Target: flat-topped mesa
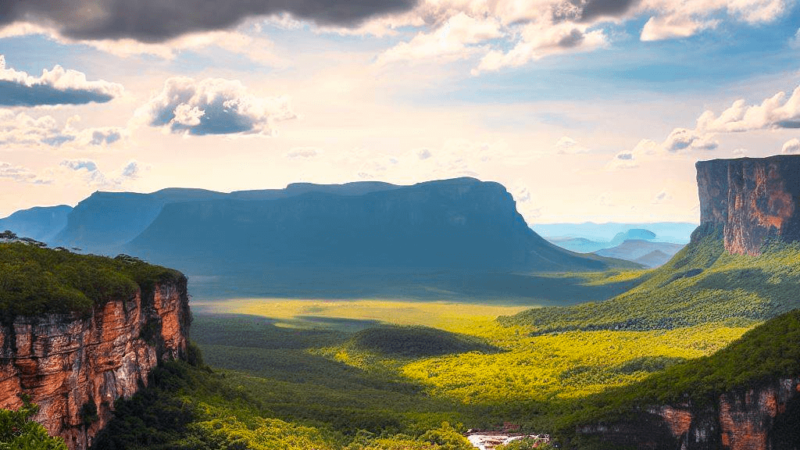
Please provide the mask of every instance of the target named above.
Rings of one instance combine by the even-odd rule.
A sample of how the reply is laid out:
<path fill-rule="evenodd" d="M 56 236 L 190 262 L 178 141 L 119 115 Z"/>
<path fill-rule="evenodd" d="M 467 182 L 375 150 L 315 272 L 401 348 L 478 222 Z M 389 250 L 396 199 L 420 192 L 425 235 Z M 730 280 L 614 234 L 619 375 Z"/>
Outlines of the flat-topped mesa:
<path fill-rule="evenodd" d="M 28 394 L 32 402 L 39 405 L 40 409 L 34 420 L 44 425 L 50 434 L 63 437 L 71 450 L 84 450 L 90 446 L 94 437 L 111 419 L 115 399 L 130 397 L 148 383 L 148 376 L 159 361 L 186 357 L 188 328 L 190 323 L 186 278 L 182 276 L 177 279 L 158 283 L 144 292 L 140 290 L 128 298 L 113 299 L 92 309 L 91 313 L 47 314 L 36 316 L 17 316 L 13 321 L 0 323 L 0 408 L 17 409 L 23 404 L 19 394 Z"/>
<path fill-rule="evenodd" d="M 775 237 L 787 242 L 800 240 L 800 155 L 782 155 L 765 158 L 703 161 L 696 164 L 700 200 L 701 224 L 723 226 L 725 247 L 727 251 L 733 254 L 759 255 L 762 247 L 768 238 Z"/>

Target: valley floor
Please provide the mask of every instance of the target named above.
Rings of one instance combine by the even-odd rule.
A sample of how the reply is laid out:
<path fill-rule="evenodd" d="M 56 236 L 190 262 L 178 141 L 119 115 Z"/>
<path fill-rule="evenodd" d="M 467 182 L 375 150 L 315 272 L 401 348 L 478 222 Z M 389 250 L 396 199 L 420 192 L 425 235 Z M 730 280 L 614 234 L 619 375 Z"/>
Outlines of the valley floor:
<path fill-rule="evenodd" d="M 364 430 L 377 436 L 398 434 L 417 436 L 446 422 L 462 433 L 468 429 L 502 429 L 503 424 L 519 425 L 521 430 L 546 434 L 577 408 L 582 399 L 610 388 L 632 384 L 673 364 L 714 353 L 742 335 L 750 328 L 711 323 L 671 330 L 637 331 L 575 331 L 532 335 L 530 327 L 502 325 L 495 320 L 498 316 L 515 314 L 526 307 L 480 305 L 469 303 L 352 300 L 346 301 L 263 299 L 193 302 L 195 314 L 191 338 L 200 345 L 207 363 L 225 375 L 223 383 L 232 389 L 245 392 L 270 411 L 270 417 L 353 436 Z M 484 346 L 468 351 L 430 350 L 414 339 L 431 329 Z M 417 353 L 393 353 L 382 346 L 381 333 L 387 333 L 386 340 L 398 340 L 393 333 L 398 325 L 409 331 L 404 345 L 417 349 Z M 376 330 L 367 343 L 358 340 L 366 331 Z"/>

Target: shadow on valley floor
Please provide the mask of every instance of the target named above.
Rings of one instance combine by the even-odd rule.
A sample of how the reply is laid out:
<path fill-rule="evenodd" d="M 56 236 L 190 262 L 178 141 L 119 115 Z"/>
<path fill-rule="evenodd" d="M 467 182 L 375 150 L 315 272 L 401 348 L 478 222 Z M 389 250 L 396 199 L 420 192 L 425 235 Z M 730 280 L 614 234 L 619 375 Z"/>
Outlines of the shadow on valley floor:
<path fill-rule="evenodd" d="M 632 277 L 617 277 L 617 272 L 597 273 L 540 274 L 471 272 L 440 272 L 430 273 L 390 272 L 362 272 L 358 273 L 329 271 L 311 272 L 300 272 L 287 270 L 211 276 L 193 276 L 189 273 L 190 291 L 195 299 L 203 301 L 223 300 L 241 298 L 332 299 L 390 299 L 394 300 L 479 302 L 486 304 L 531 305 L 553 306 L 569 305 L 591 301 L 601 301 L 615 296 L 636 286 L 648 278 L 650 272 L 642 272 Z"/>
<path fill-rule="evenodd" d="M 321 422 L 345 432 L 354 432 L 360 429 L 404 430 L 412 423 L 436 426 L 443 421 L 453 420 L 473 423 L 486 415 L 486 407 L 467 407 L 451 400 L 428 396 L 422 385 L 400 376 L 394 371 L 377 369 L 368 371 L 334 360 L 319 353 L 320 349 L 345 345 L 354 337 L 353 333 L 332 329 L 287 328 L 275 325 L 275 320 L 243 315 L 201 315 L 195 317 L 192 327 L 192 338 L 201 348 L 206 363 L 225 374 L 226 383 L 250 393 L 276 417 L 286 420 Z M 365 328 L 375 326 L 364 321 Z"/>

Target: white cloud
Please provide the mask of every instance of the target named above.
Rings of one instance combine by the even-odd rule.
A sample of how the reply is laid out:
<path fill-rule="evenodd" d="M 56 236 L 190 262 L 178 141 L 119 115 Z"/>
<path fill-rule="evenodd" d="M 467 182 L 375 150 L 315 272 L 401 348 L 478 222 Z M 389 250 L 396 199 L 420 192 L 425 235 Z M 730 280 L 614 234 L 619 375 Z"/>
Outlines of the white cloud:
<path fill-rule="evenodd" d="M 641 40 L 648 41 L 688 37 L 707 29 L 715 28 L 724 19 L 739 21 L 754 25 L 772 22 L 785 13 L 790 0 L 643 0 L 637 10 L 637 14 L 651 14 L 650 18 L 643 28 L 641 35 Z"/>
<path fill-rule="evenodd" d="M 571 138 L 566 136 L 564 136 L 557 142 L 555 146 L 557 150 L 557 154 L 564 155 L 569 155 L 589 153 L 590 151 L 589 149 L 583 146 L 578 144 L 578 142 Z"/>
<path fill-rule="evenodd" d="M 800 139 L 796 138 L 786 142 L 783 146 L 781 153 L 784 154 L 800 154 Z"/>
<path fill-rule="evenodd" d="M 602 30 L 587 31 L 588 26 L 564 22 L 555 24 L 551 23 L 532 23 L 525 26 L 521 33 L 521 37 L 510 50 L 504 51 L 495 49 L 487 53 L 481 60 L 478 66 L 472 72 L 473 76 L 485 72 L 493 72 L 508 67 L 518 67 L 551 55 L 592 51 L 606 46 L 607 38 Z"/>
<path fill-rule="evenodd" d="M 123 139 L 127 133 L 125 129 L 113 127 L 88 128 L 81 130 L 76 129 L 72 126 L 80 120 L 80 116 L 71 117 L 63 127 L 59 125 L 56 119 L 48 115 L 36 118 L 24 113 L 14 114 L 11 110 L 0 110 L 0 149 L 5 148 L 14 149 L 19 147 L 40 148 L 69 146 L 75 148 L 105 147 Z"/>
<path fill-rule="evenodd" d="M 658 157 L 663 157 L 666 152 L 663 146 L 651 140 L 643 139 L 631 150 L 625 150 L 616 154 L 606 166 L 608 170 L 625 169 L 630 169 L 637 168 L 643 160 L 654 159 Z"/>
<path fill-rule="evenodd" d="M 663 148 L 670 152 L 677 152 L 687 150 L 715 150 L 720 145 L 717 141 L 713 139 L 713 135 L 703 133 L 696 130 L 692 130 L 681 128 L 677 128 L 672 131 L 663 144 Z"/>
<path fill-rule="evenodd" d="M 736 100 L 732 105 L 717 116 L 713 111 L 706 111 L 697 120 L 697 129 L 709 132 L 743 132 L 763 129 L 786 128 L 800 128 L 800 86 L 798 86 L 788 98 L 785 92 L 780 92 L 771 97 L 766 99 L 759 105 L 747 105 L 744 99 Z"/>
<path fill-rule="evenodd" d="M 271 136 L 275 134 L 274 122 L 297 118 L 291 109 L 288 97 L 258 97 L 250 93 L 239 81 L 213 78 L 198 81 L 184 77 L 175 77 L 167 80 L 162 91 L 137 110 L 135 122 L 163 128 L 173 133 L 183 133 L 189 135 L 210 135 L 215 134 L 238 135 L 250 134 L 254 135 Z"/>
<path fill-rule="evenodd" d="M 640 37 L 641 41 L 656 41 L 674 38 L 683 38 L 692 36 L 698 32 L 709 28 L 713 28 L 717 26 L 719 22 L 714 20 L 697 20 L 691 17 L 680 15 L 672 15 L 664 17 L 658 16 L 652 17 L 648 20 L 642 30 Z"/>
<path fill-rule="evenodd" d="M 633 151 L 624 151 L 617 154 L 606 167 L 610 169 L 638 167 L 642 155 L 659 155 L 663 158 L 665 154 L 693 151 L 707 151 L 716 150 L 719 146 L 716 136 L 720 133 L 738 133 L 774 129 L 793 129 L 800 128 L 800 85 L 788 98 L 784 91 L 764 100 L 760 105 L 747 105 L 745 100 L 739 99 L 718 115 L 712 111 L 708 110 L 701 114 L 694 129 L 675 128 L 661 144 L 646 140 L 641 141 Z M 741 156 L 746 151 L 739 149 L 733 153 Z"/>
<path fill-rule="evenodd" d="M 21 166 L 15 165 L 5 162 L 0 162 L 0 179 L 10 179 L 17 182 L 35 184 L 49 184 L 53 181 L 48 179 L 39 177 L 37 174 L 26 168 Z"/>
<path fill-rule="evenodd" d="M 377 62 L 380 65 L 404 61 L 416 61 L 433 60 L 437 62 L 450 61 L 467 58 L 471 56 L 481 49 L 477 44 L 502 37 L 501 25 L 497 19 L 489 18 L 478 20 L 462 12 L 451 17 L 432 32 L 420 32 L 411 40 L 407 42 L 402 42 L 387 50 L 378 57 Z"/>
<path fill-rule="evenodd" d="M 95 81 L 88 81 L 84 73 L 73 70 L 66 70 L 57 64 L 52 70 L 43 70 L 42 75 L 38 77 L 7 67 L 4 55 L 0 55 L 0 105 L 9 106 L 28 106 L 74 104 L 83 104 L 93 102 L 107 102 L 121 95 L 124 89 L 121 85 L 101 80 Z"/>
<path fill-rule="evenodd" d="M 142 169 L 137 161 L 134 160 L 130 161 L 120 169 L 108 175 L 102 172 L 95 161 L 83 159 L 78 159 L 74 160 L 65 160 L 60 163 L 61 167 L 74 172 L 87 184 L 94 187 L 106 189 L 115 189 L 123 186 L 126 182 L 137 179 L 141 173 Z"/>

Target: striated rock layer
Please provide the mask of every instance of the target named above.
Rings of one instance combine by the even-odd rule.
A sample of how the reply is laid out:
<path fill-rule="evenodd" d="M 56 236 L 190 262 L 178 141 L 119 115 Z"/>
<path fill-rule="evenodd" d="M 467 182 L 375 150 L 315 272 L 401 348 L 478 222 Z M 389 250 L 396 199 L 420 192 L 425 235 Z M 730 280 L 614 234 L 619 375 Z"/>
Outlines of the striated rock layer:
<path fill-rule="evenodd" d="M 148 382 L 148 375 L 160 360 L 182 358 L 186 355 L 188 326 L 190 321 L 186 281 L 183 276 L 179 282 L 156 285 L 152 292 L 138 293 L 133 298 L 116 300 L 94 308 L 90 316 L 62 315 L 50 314 L 37 317 L 17 317 L 12 324 L 0 324 L 0 408 L 15 409 L 23 404 L 18 394 L 25 393 L 41 408 L 35 419 L 46 427 L 50 434 L 62 436 L 71 450 L 87 448 L 96 434 L 111 418 L 115 399 L 129 397 Z"/>
<path fill-rule="evenodd" d="M 769 158 L 701 161 L 697 163 L 697 178 L 700 198 L 701 224 L 724 225 L 725 248 L 729 253 L 756 255 L 760 254 L 761 248 L 768 238 L 777 237 L 786 242 L 800 240 L 800 155 L 782 155 Z"/>
<path fill-rule="evenodd" d="M 720 395 L 712 405 L 700 406 L 690 404 L 654 407 L 640 413 L 636 419 L 613 425 L 595 425 L 582 427 L 578 430 L 581 434 L 598 436 L 605 442 L 621 447 L 631 446 L 638 449 L 725 450 L 777 450 L 798 448 L 798 413 L 800 409 L 800 379 L 784 378 L 757 388 L 734 391 Z"/>

